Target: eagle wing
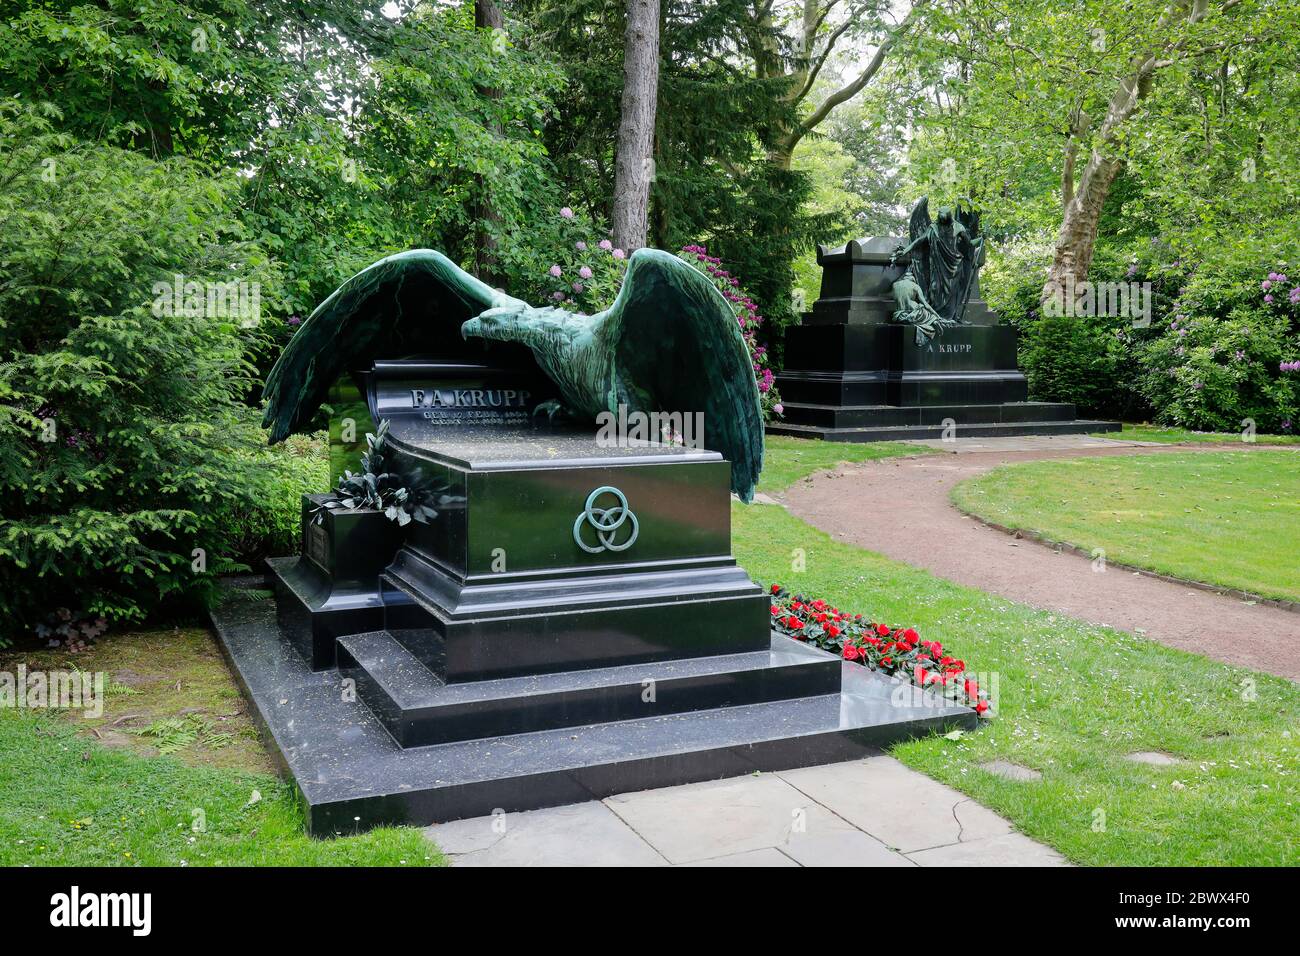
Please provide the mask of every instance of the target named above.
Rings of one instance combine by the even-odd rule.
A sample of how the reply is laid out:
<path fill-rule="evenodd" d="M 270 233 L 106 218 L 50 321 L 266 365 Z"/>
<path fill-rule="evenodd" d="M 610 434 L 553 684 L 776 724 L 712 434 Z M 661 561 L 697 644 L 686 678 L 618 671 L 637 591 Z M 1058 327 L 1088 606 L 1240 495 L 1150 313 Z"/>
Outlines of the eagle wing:
<path fill-rule="evenodd" d="M 292 338 L 268 376 L 262 393 L 267 405 L 263 421 L 273 443 L 308 428 L 334 382 L 345 372 L 368 366 L 375 358 L 439 350 L 452 342 L 460 343 L 460 323 L 488 309 L 514 304 L 518 301 L 486 285 L 435 250 L 417 249 L 386 257 L 348 279 L 313 311 Z"/>
<path fill-rule="evenodd" d="M 609 385 L 606 404 L 613 412 L 621 401 L 646 411 L 703 413 L 705 446 L 722 454 L 732 464 L 731 488 L 743 501 L 750 501 L 763 463 L 764 442 L 763 421 L 752 361 L 736 316 L 724 297 L 704 275 L 677 257 L 662 251 L 642 248 L 632 255 L 619 295 L 610 309 L 596 320 L 614 325 L 604 330 L 615 348 L 614 379 Z"/>

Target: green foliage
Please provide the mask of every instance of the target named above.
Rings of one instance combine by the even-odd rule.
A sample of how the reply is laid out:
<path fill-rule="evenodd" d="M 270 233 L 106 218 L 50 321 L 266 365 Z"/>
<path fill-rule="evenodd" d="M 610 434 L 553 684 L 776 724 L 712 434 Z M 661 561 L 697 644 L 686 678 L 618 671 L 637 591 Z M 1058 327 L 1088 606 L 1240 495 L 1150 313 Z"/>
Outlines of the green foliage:
<path fill-rule="evenodd" d="M 143 16 L 136 3 L 114 0 L 95 5 L 78 0 L 51 0 L 38 6 L 0 12 L 0 75 L 10 91 L 64 105 L 58 128 L 83 141 L 106 142 L 162 158 L 181 154 L 199 160 L 235 185 L 239 221 L 278 264 L 286 279 L 274 307 L 283 315 L 305 315 L 346 277 L 385 254 L 416 246 L 436 246 L 463 263 L 471 260 L 482 238 L 508 249 L 540 210 L 556 207 L 554 181 L 539 132 L 560 76 L 555 70 L 519 46 L 474 28 L 472 4 L 441 5 L 401 0 L 398 19 L 377 12 L 378 5 L 340 0 L 304 4 L 289 0 L 152 0 Z"/>
<path fill-rule="evenodd" d="M 609 230 L 582 213 L 565 206 L 538 215 L 532 223 L 527 240 L 502 253 L 501 261 L 511 293 L 532 303 L 562 305 L 566 308 L 592 314 L 609 307 L 616 297 L 626 270 L 627 258 L 624 250 L 616 250 L 608 236 Z"/>
<path fill-rule="evenodd" d="M 312 436 L 294 435 L 276 445 L 245 452 L 250 464 L 261 468 L 264 480 L 262 497 L 245 507 L 222 516 L 222 520 L 230 530 L 234 555 L 238 561 L 251 568 L 260 568 L 264 559 L 271 556 L 299 553 L 301 544 L 301 505 L 303 495 L 323 493 L 329 486 L 328 442 L 323 432 Z"/>
<path fill-rule="evenodd" d="M 826 235 L 826 219 L 805 207 L 811 191 L 807 173 L 781 169 L 769 161 L 766 145 L 777 130 L 793 121 L 784 82 L 758 79 L 747 69 L 726 61 L 749 46 L 747 31 L 754 30 L 753 11 L 743 0 L 663 0 L 661 51 L 650 221 L 650 244 L 669 251 L 693 242 L 706 244 L 726 261 L 776 328 L 795 319 L 790 300 L 793 260 Z M 567 82 L 543 133 L 566 197 L 578 212 L 597 222 L 608 219 L 614 180 L 614 148 L 620 116 L 624 17 L 622 0 L 524 0 L 518 5 L 536 44 L 562 67 Z M 779 25 L 768 24 L 774 46 L 786 43 Z"/>
<path fill-rule="evenodd" d="M 429 497 L 422 489 L 408 487 L 406 479 L 400 473 L 387 471 L 387 439 L 390 422 L 384 419 L 376 433 L 366 435 L 367 450 L 362 456 L 360 473 L 346 472 L 340 479 L 333 497 L 322 502 L 313 519 L 320 523 L 325 511 L 342 510 L 369 510 L 382 511 L 387 519 L 403 527 L 416 517 L 431 519 L 437 516 L 437 512 L 427 504 Z"/>
<path fill-rule="evenodd" d="M 1112 335 L 1089 320 L 1067 316 L 1046 316 L 1031 324 L 1028 334 L 1021 343 L 1020 360 L 1029 382 L 1030 393 L 1034 398 L 1074 403 L 1080 412 L 1086 414 L 1116 414 L 1111 410 L 1123 407 L 1124 397 L 1119 375 L 1121 351 Z"/>
<path fill-rule="evenodd" d="M 1240 431 L 1251 424 L 1261 432 L 1285 433 L 1294 430 L 1300 417 L 1300 372 L 1282 370 L 1282 365 L 1300 357 L 1300 295 L 1290 299 L 1289 292 L 1297 283 L 1277 283 L 1273 302 L 1266 302 L 1261 284 L 1269 281 L 1259 272 L 1215 273 L 1203 268 L 1187 277 L 1187 282 L 1168 317 L 1138 349 L 1143 372 L 1138 385 L 1157 409 L 1156 422 L 1200 430 Z"/>
<path fill-rule="evenodd" d="M 29 629 L 53 606 L 67 606 L 75 617 L 103 617 L 113 621 L 140 619 L 163 600 L 203 596 L 217 572 L 234 566 L 231 533 L 222 516 L 241 512 L 258 496 L 267 472 L 256 451 L 265 444 L 240 396 L 251 382 L 246 353 L 255 331 L 220 310 L 209 316 L 172 301 L 176 274 L 207 289 L 235 280 L 274 288 L 275 271 L 243 236 L 227 205 L 231 183 L 213 181 L 185 160 L 156 162 L 134 152 L 106 146 L 76 146 L 52 129 L 60 114 L 7 100 L 0 107 L 0 295 L 0 496 L 6 501 L 0 525 L 0 626 L 5 634 Z"/>

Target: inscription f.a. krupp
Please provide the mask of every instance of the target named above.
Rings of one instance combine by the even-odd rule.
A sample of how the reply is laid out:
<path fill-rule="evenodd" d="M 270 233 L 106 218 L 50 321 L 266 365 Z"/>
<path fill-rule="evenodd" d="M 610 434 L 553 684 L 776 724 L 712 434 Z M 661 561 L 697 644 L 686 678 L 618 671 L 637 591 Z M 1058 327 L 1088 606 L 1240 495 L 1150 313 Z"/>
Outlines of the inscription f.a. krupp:
<path fill-rule="evenodd" d="M 941 343 L 934 343 L 934 347 L 938 353 L 951 353 L 956 354 L 972 352 L 973 347 L 972 343 Z"/>
<path fill-rule="evenodd" d="M 412 409 L 495 408 L 507 409 L 516 408 L 527 408 L 531 394 L 528 390 L 510 389 L 451 388 L 445 389 L 432 388 L 426 389 L 410 389 Z"/>

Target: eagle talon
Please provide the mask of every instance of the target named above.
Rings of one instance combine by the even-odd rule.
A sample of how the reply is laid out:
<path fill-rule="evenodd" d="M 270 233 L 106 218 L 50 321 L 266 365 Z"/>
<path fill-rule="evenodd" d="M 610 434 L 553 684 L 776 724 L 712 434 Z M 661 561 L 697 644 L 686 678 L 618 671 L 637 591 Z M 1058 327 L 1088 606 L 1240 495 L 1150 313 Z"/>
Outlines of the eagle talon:
<path fill-rule="evenodd" d="M 569 417 L 567 411 L 559 400 L 552 399 L 541 403 L 534 409 L 532 413 L 534 417 L 544 412 L 546 413 L 549 424 L 555 424 L 557 417 L 563 419 Z"/>

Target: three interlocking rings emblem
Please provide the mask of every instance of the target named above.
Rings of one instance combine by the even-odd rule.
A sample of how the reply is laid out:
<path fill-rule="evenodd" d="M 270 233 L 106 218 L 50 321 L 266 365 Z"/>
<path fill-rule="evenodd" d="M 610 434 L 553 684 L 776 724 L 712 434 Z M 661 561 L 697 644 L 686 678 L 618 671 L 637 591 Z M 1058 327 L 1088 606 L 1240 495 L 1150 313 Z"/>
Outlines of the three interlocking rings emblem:
<path fill-rule="evenodd" d="M 629 548 L 636 542 L 639 532 L 639 524 L 636 516 L 629 507 L 626 497 L 620 490 L 611 486 L 603 486 L 596 489 L 587 497 L 584 511 L 578 515 L 573 527 L 573 537 L 578 546 L 588 553 L 597 554 L 607 551 L 620 552 Z M 594 546 L 587 544 L 583 539 L 583 525 L 589 525 L 594 531 L 598 544 Z M 618 502 L 610 507 L 597 507 L 597 501 L 604 495 L 612 495 Z M 617 540 L 625 528 L 630 529 L 621 544 Z"/>

